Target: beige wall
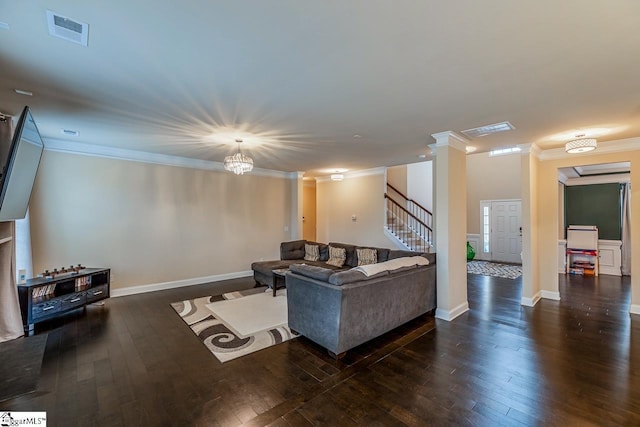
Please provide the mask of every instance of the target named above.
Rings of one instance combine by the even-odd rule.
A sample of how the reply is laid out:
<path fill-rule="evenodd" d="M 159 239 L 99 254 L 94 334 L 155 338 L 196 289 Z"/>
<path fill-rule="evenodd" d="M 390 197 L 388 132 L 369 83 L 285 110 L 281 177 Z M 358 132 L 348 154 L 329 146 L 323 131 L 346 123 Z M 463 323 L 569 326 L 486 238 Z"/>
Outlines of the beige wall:
<path fill-rule="evenodd" d="M 467 233 L 480 234 L 480 200 L 521 199 L 522 195 L 521 182 L 521 154 L 504 155 L 491 157 L 486 153 L 466 155 L 467 185 Z"/>
<path fill-rule="evenodd" d="M 315 241 L 316 239 L 316 184 L 315 180 L 306 180 L 303 184 L 303 215 L 304 219 L 303 224 L 303 239 Z"/>
<path fill-rule="evenodd" d="M 407 170 L 407 196 L 421 205 L 426 209 L 433 213 L 433 174 L 432 161 L 410 164 L 406 166 Z"/>
<path fill-rule="evenodd" d="M 291 180 L 253 175 L 238 176 L 228 173 L 158 165 L 45 151 L 39 170 L 30 205 L 34 267 L 35 271 L 81 263 L 88 266 L 112 268 L 113 289 L 248 271 L 253 260 L 278 258 L 279 244 L 290 236 L 283 227 L 290 224 L 291 200 Z"/>
<path fill-rule="evenodd" d="M 640 248 L 640 151 L 630 151 L 620 153 L 585 155 L 579 155 L 553 160 L 541 161 L 537 181 L 537 192 L 539 223 L 538 233 L 539 237 L 539 266 L 540 286 L 543 291 L 558 292 L 557 256 L 558 216 L 559 205 L 557 178 L 558 168 L 592 164 L 620 162 L 629 161 L 631 165 L 631 201 L 632 205 L 631 230 L 632 253 Z M 632 288 L 631 303 L 639 309 L 640 301 L 640 262 L 632 262 L 632 270 L 631 274 Z"/>
<path fill-rule="evenodd" d="M 407 165 L 401 165 L 399 166 L 389 167 L 386 172 L 387 176 L 387 182 L 405 195 L 408 193 L 407 188 Z M 386 186 L 385 189 L 386 192 Z"/>
<path fill-rule="evenodd" d="M 317 202 L 317 240 L 324 243 L 333 242 L 349 243 L 382 247 L 394 247 L 391 241 L 383 233 L 385 204 L 384 206 L 385 175 L 381 173 L 357 177 L 351 177 L 347 175 L 343 181 L 322 180 L 317 182 L 316 192 Z M 356 215 L 357 220 L 352 222 L 352 215 Z"/>

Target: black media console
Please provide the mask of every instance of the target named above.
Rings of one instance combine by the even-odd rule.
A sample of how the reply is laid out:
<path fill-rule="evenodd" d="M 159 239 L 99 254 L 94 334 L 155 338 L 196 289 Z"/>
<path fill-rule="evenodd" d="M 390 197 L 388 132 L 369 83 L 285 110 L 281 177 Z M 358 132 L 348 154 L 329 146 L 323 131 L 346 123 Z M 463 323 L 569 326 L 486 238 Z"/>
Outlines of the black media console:
<path fill-rule="evenodd" d="M 34 324 L 46 320 L 53 318 L 67 312 L 107 298 L 110 294 L 110 269 L 98 268 L 86 268 L 74 273 L 61 274 L 51 279 L 41 278 L 29 279 L 25 284 L 17 284 L 22 317 L 25 333 L 31 336 L 34 332 Z"/>

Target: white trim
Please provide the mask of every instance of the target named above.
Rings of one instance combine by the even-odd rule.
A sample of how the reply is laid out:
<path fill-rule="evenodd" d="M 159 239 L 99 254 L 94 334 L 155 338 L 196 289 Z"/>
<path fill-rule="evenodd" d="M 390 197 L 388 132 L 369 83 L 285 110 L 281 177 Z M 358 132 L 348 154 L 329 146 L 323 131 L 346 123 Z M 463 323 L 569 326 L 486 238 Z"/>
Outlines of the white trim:
<path fill-rule="evenodd" d="M 559 170 L 558 171 L 558 181 L 561 183 L 566 185 L 568 178 L 564 173 Z"/>
<path fill-rule="evenodd" d="M 517 147 L 519 147 L 521 151 L 521 155 L 526 155 L 530 154 L 539 159 L 542 151 L 538 145 L 534 143 L 528 143 L 526 144 L 518 144 Z"/>
<path fill-rule="evenodd" d="M 134 150 L 83 143 L 50 138 L 44 138 L 45 150 L 49 151 L 113 159 L 171 166 L 216 171 L 226 172 L 222 162 L 209 161 L 200 159 L 191 158 Z M 287 172 L 258 168 L 253 168 L 251 175 L 275 177 L 290 179 L 298 179 L 299 172 Z"/>
<path fill-rule="evenodd" d="M 383 232 L 386 237 L 394 244 L 395 244 L 398 249 L 403 250 L 411 250 L 411 248 L 402 242 L 399 238 L 389 231 L 389 229 L 385 226 L 383 226 Z"/>
<path fill-rule="evenodd" d="M 466 155 L 466 147 L 469 142 L 469 140 L 453 131 L 447 131 L 443 132 L 437 133 L 431 135 L 436 141 L 436 147 L 447 146 L 451 147 L 458 150 L 463 151 Z"/>
<path fill-rule="evenodd" d="M 373 175 L 385 175 L 386 171 L 386 167 L 378 167 L 376 168 L 367 169 L 351 172 L 343 173 L 345 179 L 359 178 L 361 177 Z M 316 177 L 316 182 L 326 182 L 331 181 L 330 174 L 326 176 Z"/>
<path fill-rule="evenodd" d="M 543 150 L 539 156 L 541 160 L 551 160 L 583 156 L 588 155 L 622 152 L 640 150 L 640 136 L 631 138 L 600 143 L 596 150 L 583 154 L 572 154 L 566 153 L 564 147 L 552 149 Z"/>
<path fill-rule="evenodd" d="M 208 283 L 231 279 L 249 277 L 253 275 L 253 270 L 243 271 L 188 279 L 144 285 L 121 288 L 111 289 L 110 296 L 113 297 L 118 297 L 136 294 L 158 291 Z"/>
<path fill-rule="evenodd" d="M 638 304 L 631 304 L 630 307 L 630 314 L 635 314 L 640 315 L 640 305 Z"/>
<path fill-rule="evenodd" d="M 566 186 L 589 185 L 595 184 L 616 183 L 629 183 L 631 178 L 630 173 L 624 173 L 622 174 L 601 175 L 591 176 L 585 176 L 574 178 L 568 178 L 564 181 L 562 181 Z M 561 173 L 559 170 L 559 176 Z"/>
<path fill-rule="evenodd" d="M 559 292 L 555 291 L 540 290 L 540 294 L 541 298 L 555 300 L 559 301 L 561 299 L 560 296 Z"/>
<path fill-rule="evenodd" d="M 541 298 L 541 292 L 539 292 L 535 294 L 532 298 L 524 297 L 521 298 L 521 305 L 530 307 L 534 307 L 539 301 Z"/>
<path fill-rule="evenodd" d="M 435 317 L 447 321 L 451 321 L 469 310 L 468 300 L 451 310 L 446 310 L 439 308 L 436 309 Z"/>
<path fill-rule="evenodd" d="M 482 251 L 483 247 L 482 246 L 482 239 L 481 234 L 475 234 L 467 233 L 466 239 L 475 251 L 475 260 L 481 260 L 485 259 L 485 255 Z"/>

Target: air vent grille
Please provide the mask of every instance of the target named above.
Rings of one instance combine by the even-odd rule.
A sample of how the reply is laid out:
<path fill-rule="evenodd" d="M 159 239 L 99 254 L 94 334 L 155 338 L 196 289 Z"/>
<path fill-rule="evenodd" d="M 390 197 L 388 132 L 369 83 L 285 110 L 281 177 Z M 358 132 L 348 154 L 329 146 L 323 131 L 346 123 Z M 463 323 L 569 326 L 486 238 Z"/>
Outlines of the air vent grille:
<path fill-rule="evenodd" d="M 47 18 L 49 34 L 56 37 L 86 46 L 88 45 L 88 24 L 76 20 L 56 13 L 51 11 L 47 11 Z"/>
<path fill-rule="evenodd" d="M 507 121 L 503 122 L 479 127 L 462 131 L 464 135 L 470 138 L 477 138 L 485 136 L 491 134 L 506 131 L 513 130 L 516 128 Z"/>

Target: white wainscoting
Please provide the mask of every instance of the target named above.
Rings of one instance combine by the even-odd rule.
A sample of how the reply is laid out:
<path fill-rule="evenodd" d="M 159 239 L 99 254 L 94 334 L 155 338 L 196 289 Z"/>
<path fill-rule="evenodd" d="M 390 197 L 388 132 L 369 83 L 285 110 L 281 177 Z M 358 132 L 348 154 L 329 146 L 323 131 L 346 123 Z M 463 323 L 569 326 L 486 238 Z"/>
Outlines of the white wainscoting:
<path fill-rule="evenodd" d="M 598 240 L 599 270 L 599 274 L 621 276 L 621 250 L 622 242 L 619 240 L 601 240 Z M 564 274 L 566 271 L 566 240 L 558 240 L 558 273 Z"/>
<path fill-rule="evenodd" d="M 619 240 L 599 240 L 598 243 L 599 267 L 599 274 L 621 276 L 621 250 L 622 242 Z"/>
<path fill-rule="evenodd" d="M 566 249 L 567 241 L 564 239 L 560 240 L 558 240 L 558 251 L 557 255 L 558 263 L 558 273 L 561 274 L 566 274 Z"/>
<path fill-rule="evenodd" d="M 486 260 L 488 254 L 484 254 L 482 251 L 481 237 L 480 234 L 471 234 L 467 233 L 467 240 L 476 253 L 476 255 L 474 259 L 479 260 Z"/>

